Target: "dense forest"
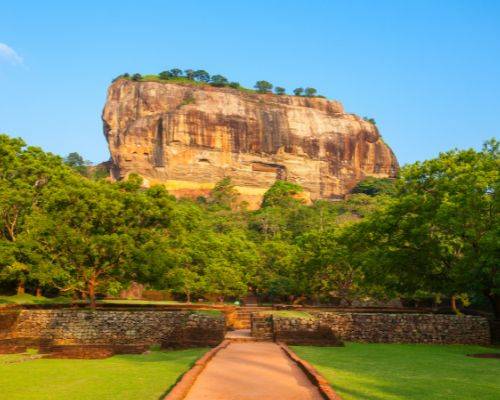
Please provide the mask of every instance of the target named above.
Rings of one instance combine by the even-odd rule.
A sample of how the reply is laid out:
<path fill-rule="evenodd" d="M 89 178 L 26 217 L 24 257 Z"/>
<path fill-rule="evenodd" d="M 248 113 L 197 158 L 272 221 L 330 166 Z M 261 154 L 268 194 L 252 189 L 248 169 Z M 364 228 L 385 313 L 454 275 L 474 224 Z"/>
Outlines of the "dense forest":
<path fill-rule="evenodd" d="M 96 296 L 117 294 L 132 282 L 142 283 L 152 289 L 166 291 L 180 299 L 191 301 L 201 298 L 235 300 L 252 292 L 265 302 L 350 303 L 359 299 L 450 299 L 454 308 L 471 303 L 490 304 L 500 317 L 500 226 L 498 221 L 500 172 L 499 143 L 495 140 L 488 141 L 481 150 L 455 150 L 440 154 L 437 158 L 404 166 L 396 180 L 368 178 L 358 184 L 344 201 L 316 201 L 310 205 L 303 204 L 298 194 L 303 188 L 290 182 L 278 181 L 266 192 L 260 210 L 250 211 L 240 202 L 229 177 L 220 181 L 207 198 L 177 200 L 161 186 L 142 188 L 142 178 L 132 175 L 125 181 L 109 182 L 100 171 L 88 166 L 75 153 L 64 159 L 6 135 L 0 135 L 0 290 L 5 293 L 22 292 L 86 299 L 95 304 Z"/>

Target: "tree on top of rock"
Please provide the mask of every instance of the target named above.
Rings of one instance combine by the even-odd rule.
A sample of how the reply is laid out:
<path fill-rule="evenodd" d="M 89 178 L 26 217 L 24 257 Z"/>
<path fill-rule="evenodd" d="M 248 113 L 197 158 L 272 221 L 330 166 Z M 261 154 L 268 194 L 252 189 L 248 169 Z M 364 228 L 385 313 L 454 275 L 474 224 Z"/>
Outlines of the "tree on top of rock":
<path fill-rule="evenodd" d="M 254 88 L 260 93 L 270 93 L 272 90 L 273 86 L 270 82 L 262 80 L 259 81 L 258 80 L 254 86 Z"/>

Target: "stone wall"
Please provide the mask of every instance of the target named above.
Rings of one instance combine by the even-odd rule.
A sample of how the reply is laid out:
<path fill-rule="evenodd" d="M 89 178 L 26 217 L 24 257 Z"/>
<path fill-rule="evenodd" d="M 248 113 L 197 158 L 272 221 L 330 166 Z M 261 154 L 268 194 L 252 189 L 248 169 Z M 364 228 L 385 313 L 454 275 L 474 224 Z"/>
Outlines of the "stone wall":
<path fill-rule="evenodd" d="M 425 343 L 448 344 L 490 344 L 490 338 L 489 325 L 487 319 L 483 317 L 463 315 L 464 316 L 436 314 L 390 314 L 368 313 L 344 313 L 323 312 L 314 314 L 321 322 L 331 327 L 332 331 L 344 340 L 349 341 L 377 343 Z"/>
<path fill-rule="evenodd" d="M 0 311 L 0 352 L 9 352 L 22 351 L 27 347 L 36 346 L 47 352 L 57 351 L 68 353 L 81 351 L 86 352 L 94 347 L 103 353 L 128 353 L 141 352 L 155 344 L 160 344 L 165 347 L 215 346 L 223 340 L 225 333 L 225 321 L 223 315 L 205 314 L 201 312 L 185 311 L 139 310 L 104 310 L 50 309 L 48 310 L 12 310 Z M 85 351 L 80 349 L 85 346 Z"/>
<path fill-rule="evenodd" d="M 376 343 L 423 343 L 446 344 L 490 344 L 490 333 L 487 319 L 476 316 L 463 316 L 432 314 L 402 314 L 358 313 L 310 312 L 314 318 L 287 318 L 274 316 L 263 319 L 254 314 L 252 318 L 259 323 L 252 323 L 252 335 L 261 338 L 271 337 L 275 340 L 293 344 L 337 345 L 342 341 Z"/>
<path fill-rule="evenodd" d="M 273 316 L 269 314 L 259 313 L 256 312 L 251 314 L 251 333 L 254 338 L 258 340 L 274 340 L 273 327 Z"/>

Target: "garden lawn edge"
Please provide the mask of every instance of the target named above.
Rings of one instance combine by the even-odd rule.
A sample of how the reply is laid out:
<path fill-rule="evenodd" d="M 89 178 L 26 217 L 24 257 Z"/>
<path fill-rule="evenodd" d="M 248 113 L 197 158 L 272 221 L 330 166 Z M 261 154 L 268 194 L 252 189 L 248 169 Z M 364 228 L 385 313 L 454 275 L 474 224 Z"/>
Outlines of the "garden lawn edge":
<path fill-rule="evenodd" d="M 163 399 L 164 400 L 183 400 L 198 377 L 204 369 L 210 360 L 221 350 L 227 347 L 231 341 L 225 340 L 216 347 L 212 349 L 206 353 L 199 359 L 194 363 L 193 367 L 183 374 L 179 381 L 175 385 Z"/>
<path fill-rule="evenodd" d="M 277 342 L 278 345 L 290 359 L 298 365 L 300 369 L 304 372 L 307 377 L 318 389 L 322 397 L 326 400 L 343 400 L 333 389 L 324 377 L 309 363 L 301 358 L 283 342 Z"/>

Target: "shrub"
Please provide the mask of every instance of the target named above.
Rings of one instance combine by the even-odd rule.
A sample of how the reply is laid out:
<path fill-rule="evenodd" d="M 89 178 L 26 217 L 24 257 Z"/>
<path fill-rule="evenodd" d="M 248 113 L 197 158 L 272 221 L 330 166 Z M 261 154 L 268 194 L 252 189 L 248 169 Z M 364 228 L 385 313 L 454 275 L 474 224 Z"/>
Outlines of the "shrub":
<path fill-rule="evenodd" d="M 142 75 L 138 73 L 135 73 L 134 76 L 133 74 L 131 79 L 134 81 L 140 81 L 142 79 Z"/>

